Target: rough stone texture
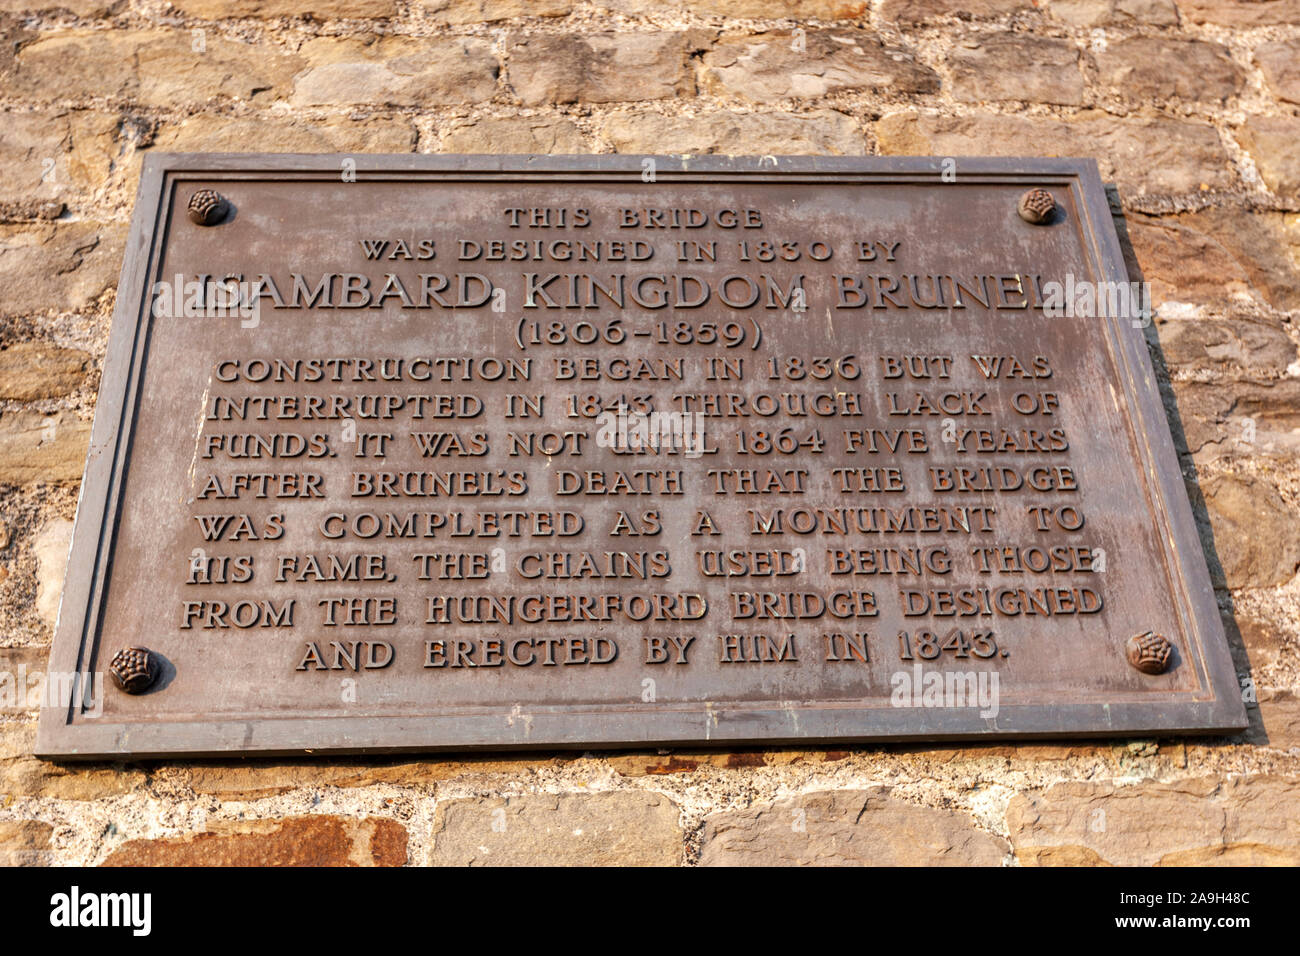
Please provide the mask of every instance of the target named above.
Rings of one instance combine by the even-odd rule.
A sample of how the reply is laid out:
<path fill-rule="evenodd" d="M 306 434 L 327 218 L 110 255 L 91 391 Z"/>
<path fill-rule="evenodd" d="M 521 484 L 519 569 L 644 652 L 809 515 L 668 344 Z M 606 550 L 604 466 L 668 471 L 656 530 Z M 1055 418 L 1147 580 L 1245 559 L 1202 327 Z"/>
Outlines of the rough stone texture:
<path fill-rule="evenodd" d="M 31 756 L 21 756 L 0 761 L 0 793 L 80 802 L 101 800 L 141 791 L 146 781 L 145 774 L 140 770 L 117 765 L 63 765 L 40 760 Z M 30 751 L 33 743 L 29 742 L 25 748 Z"/>
<path fill-rule="evenodd" d="M 1300 37 L 1288 40 L 1265 44 L 1255 50 L 1255 59 L 1263 72 L 1269 86 L 1278 98 L 1290 103 L 1300 104 Z"/>
<path fill-rule="evenodd" d="M 347 152 L 392 153 L 410 152 L 414 148 L 416 135 L 413 126 L 406 119 L 369 117 L 361 119 L 333 118 L 321 121 L 276 116 L 234 117 L 201 113 L 174 125 L 167 124 L 156 135 L 153 145 L 156 149 L 181 152 L 244 152 L 254 149 L 270 152 Z"/>
<path fill-rule="evenodd" d="M 602 135 L 619 153 L 657 153 L 665 141 L 674 142 L 680 151 L 695 154 L 753 154 L 764 155 L 809 154 L 858 155 L 865 152 L 865 138 L 853 119 L 841 113 L 828 110 L 802 114 L 771 112 L 747 114 L 725 112 L 689 117 L 670 117 L 649 113 L 620 113 L 611 115 L 600 130 Z"/>
<path fill-rule="evenodd" d="M 43 343 L 19 342 L 0 350 L 0 399 L 27 401 L 57 397 L 75 390 L 83 383 L 90 356 L 80 350 L 63 348 Z"/>
<path fill-rule="evenodd" d="M 1258 295 L 1244 266 L 1216 239 L 1173 217 L 1131 217 L 1125 225 L 1131 253 L 1130 273 L 1135 280 L 1149 282 L 1152 302 L 1157 308 L 1172 303 L 1193 303 L 1229 305 L 1235 302 L 1250 302 Z"/>
<path fill-rule="evenodd" d="M 114 114 L 80 110 L 37 110 L 29 112 L 8 111 L 0 115 L 0 162 L 7 173 L 0 181 L 0 202 L 66 199 L 72 194 L 93 191 L 109 174 L 117 150 L 115 138 L 120 119 Z"/>
<path fill-rule="evenodd" d="M 413 762 L 390 758 L 374 758 L 350 761 L 333 759 L 295 761 L 291 762 L 259 760 L 189 761 L 183 765 L 164 769 L 157 775 L 179 792 L 214 795 L 226 800 L 256 799 L 285 793 L 305 787 L 361 788 L 396 785 L 424 789 L 458 779 L 518 775 L 562 765 L 562 758 L 504 759 L 497 755 L 483 756 L 465 755 L 457 758 L 420 760 Z"/>
<path fill-rule="evenodd" d="M 0 0 L 0 13 L 28 13 L 64 11 L 82 19 L 94 19 L 108 15 L 116 8 L 120 8 L 124 0 Z"/>
<path fill-rule="evenodd" d="M 632 15 L 664 15 L 688 12 L 704 17 L 745 18 L 783 18 L 795 16 L 820 20 L 852 20 L 866 17 L 871 5 L 865 0 L 799 0 L 796 10 L 788 0 L 594 0 L 596 7 L 614 12 Z"/>
<path fill-rule="evenodd" d="M 880 9 L 883 21 L 911 26 L 946 17 L 961 16 L 972 18 L 986 19 L 997 18 L 1033 9 L 1032 0 L 968 0 L 958 6 L 944 0 L 885 0 Z"/>
<path fill-rule="evenodd" d="M 432 864 L 458 866 L 479 865 L 500 866 L 536 865 L 557 866 L 595 866 L 599 865 L 670 866 L 681 863 L 682 837 L 676 804 L 662 795 L 646 792 L 609 792 L 588 794 L 537 794 L 503 799 L 481 798 L 456 800 L 440 807 L 434 826 Z"/>
<path fill-rule="evenodd" d="M 1190 368 L 1234 367 L 1248 373 L 1277 375 L 1283 373 L 1297 358 L 1297 347 L 1283 328 L 1247 318 L 1237 318 L 1230 320 L 1200 319 L 1174 319 L 1158 324 L 1159 339 L 1165 361 L 1171 366 L 1184 366 Z"/>
<path fill-rule="evenodd" d="M 1034 154 L 1054 156 L 1088 156 L 1097 160 L 1103 178 L 1135 193 L 1177 194 L 1230 187 L 1233 179 L 1228 156 L 1214 127 L 1199 122 L 1174 120 L 1163 116 L 1145 116 L 1122 119 L 1091 111 L 1066 119 L 975 113 L 957 116 L 911 110 L 886 114 L 874 127 L 881 152 L 888 155 L 1018 155 L 1031 143 Z"/>
<path fill-rule="evenodd" d="M 305 17 L 319 20 L 338 18 L 385 18 L 395 16 L 398 12 L 397 0 L 168 0 L 171 6 L 187 16 L 209 20 L 240 18 Z"/>
<path fill-rule="evenodd" d="M 346 106 L 359 104 L 409 106 L 447 105 L 482 102 L 495 93 L 499 67 L 490 41 L 474 37 L 417 38 L 384 37 L 374 41 L 319 39 L 306 43 L 301 52 L 308 67 L 293 79 L 292 103 L 303 106 Z"/>
<path fill-rule="evenodd" d="M 1300 527 L 1291 518 L 1291 510 L 1275 489 L 1261 479 L 1219 475 L 1202 484 L 1214 532 L 1215 548 L 1228 586 L 1233 588 L 1278 585 L 1290 580 L 1300 564 Z"/>
<path fill-rule="evenodd" d="M 4 861 L 82 865 L 106 861 L 644 863 L 961 860 L 1026 863 L 1295 862 L 1295 782 L 1300 776 L 1300 601 L 1295 575 L 1300 483 L 1300 132 L 1300 0 L 800 0 L 174 0 L 0 0 L 0 378 L 0 854 Z M 1229 739 L 866 746 L 821 750 L 730 749 L 58 764 L 33 757 L 36 710 L 3 694 L 4 675 L 44 670 L 131 205 L 146 151 L 257 150 L 307 152 L 533 152 L 1095 156 L 1109 184 L 1130 274 L 1150 283 L 1157 324 L 1147 332 L 1207 549 L 1215 558 L 1219 603 L 1237 671 L 1258 689 L 1248 732 Z M 791 830 L 791 810 L 804 810 L 807 832 Z M 511 841 L 490 828 L 503 818 Z"/>
<path fill-rule="evenodd" d="M 510 81 L 522 104 L 529 106 L 584 102 L 599 103 L 656 100 L 689 93 L 694 85 L 686 67 L 687 39 L 684 33 L 663 32 L 659 33 L 606 33 L 587 36 L 569 35 L 536 35 L 517 42 L 511 48 Z"/>
<path fill-rule="evenodd" d="M 1300 157 L 1295 146 L 1300 139 L 1300 117 L 1262 117 L 1256 116 L 1249 118 L 1239 132 L 1240 141 L 1254 158 L 1262 178 L 1269 187 L 1282 196 L 1292 198 L 1300 197 Z"/>
<path fill-rule="evenodd" d="M 413 5 L 419 13 L 437 22 L 456 25 L 498 21 L 522 17 L 560 17 L 569 14 L 575 5 L 569 0 L 415 0 Z"/>
<path fill-rule="evenodd" d="M 729 94 L 755 103 L 794 97 L 820 97 L 838 93 L 868 90 L 908 93 L 936 92 L 940 81 L 933 70 L 916 62 L 914 53 L 859 34 L 814 30 L 795 37 L 788 33 L 770 33 L 719 41 L 703 59 L 703 84 L 706 89 L 719 94 Z"/>
<path fill-rule="evenodd" d="M 246 101 L 273 89 L 282 89 L 301 66 L 301 60 L 262 43 L 243 43 L 222 38 L 213 31 L 203 35 L 201 51 L 195 48 L 200 40 L 187 29 L 151 30 L 71 30 L 38 39 L 18 52 L 13 68 L 0 74 L 11 93 L 31 98 L 34 102 L 76 102 L 128 100 L 141 105 L 174 109 L 187 105 L 200 106 L 212 100 Z"/>
<path fill-rule="evenodd" d="M 1217 43 L 1152 36 L 1134 37 L 1110 44 L 1094 55 L 1100 80 L 1124 98 L 1135 101 L 1178 99 L 1185 100 L 1220 101 L 1228 99 L 1240 90 L 1244 81 L 1243 73 L 1232 60 L 1227 48 Z"/>
<path fill-rule="evenodd" d="M 101 864 L 108 867 L 135 866 L 348 866 L 402 866 L 407 860 L 407 830 L 395 820 L 380 818 L 351 819 L 334 816 L 306 816 L 275 821 L 228 822 L 208 832 L 177 837 L 131 840 L 113 852 Z"/>
<path fill-rule="evenodd" d="M 1084 85 L 1079 66 L 1079 51 L 1072 43 L 1027 35 L 1028 34 L 975 34 L 953 50 L 947 59 L 953 78 L 953 95 L 960 101 L 972 103 L 991 101 L 1019 100 L 1073 106 L 1083 104 Z"/>
<path fill-rule="evenodd" d="M 50 310 L 73 311 L 85 309 L 108 290 L 115 288 L 120 269 L 125 233 L 125 224 L 107 224 L 85 221 L 60 221 L 36 226 L 0 226 L 0 268 L 7 280 L 0 284 L 0 314 L 45 312 Z"/>
<path fill-rule="evenodd" d="M 1182 217 L 1177 220 L 1210 237 L 1227 251 L 1247 276 L 1255 291 L 1271 307 L 1278 310 L 1293 311 L 1300 308 L 1300 261 L 1293 251 L 1287 251 L 1282 215 L 1267 212 L 1253 213 L 1230 206 L 1213 206 Z"/>
<path fill-rule="evenodd" d="M 32 543 L 32 551 L 38 565 L 38 590 L 36 600 L 36 610 L 41 619 L 52 629 L 56 621 L 73 532 L 73 522 L 65 520 L 56 520 L 41 530 Z"/>
<path fill-rule="evenodd" d="M 1051 0 L 1048 10 L 1052 17 L 1072 25 L 1090 27 L 1105 25 L 1132 25 L 1173 26 L 1178 24 L 1178 13 L 1172 0 Z"/>
<path fill-rule="evenodd" d="M 1229 390 L 1220 383 L 1177 381 L 1172 386 L 1177 399 L 1175 411 L 1185 436 L 1187 447 L 1199 464 L 1221 458 L 1230 459 L 1234 456 L 1290 456 L 1300 451 L 1300 382 L 1288 378 L 1269 383 L 1241 382 Z"/>
<path fill-rule="evenodd" d="M 1247 28 L 1264 26 L 1300 24 L 1300 0 L 1178 0 L 1177 5 L 1183 17 L 1194 23 Z"/>
<path fill-rule="evenodd" d="M 48 849 L 53 828 L 49 823 L 34 820 L 0 821 L 0 866 L 33 866 L 48 865 L 51 857 Z"/>
<path fill-rule="evenodd" d="M 1009 849 L 1004 840 L 979 829 L 969 815 L 912 804 L 891 796 L 885 789 L 867 791 L 831 791 L 806 794 L 794 800 L 784 800 L 752 808 L 721 813 L 705 818 L 700 865 L 728 866 L 747 865 L 927 866 L 1000 865 Z"/>
<path fill-rule="evenodd" d="M 65 411 L 48 415 L 28 410 L 0 413 L 0 483 L 23 484 L 36 481 L 53 482 L 79 481 L 82 476 L 92 424 Z"/>
<path fill-rule="evenodd" d="M 1061 783 L 1042 792 L 1016 795 L 1007 809 L 1007 821 L 1016 856 L 1022 865 L 1295 865 L 1300 859 L 1300 823 L 1293 810 L 1300 793 L 1300 781 L 1271 777 L 1222 779 L 1209 777 L 1167 783 L 1147 782 L 1131 786 L 1077 782 Z"/>
<path fill-rule="evenodd" d="M 1259 709 L 1268 745 L 1273 748 L 1281 750 L 1293 750 L 1300 749 L 1300 697 L 1289 690 L 1266 689 L 1257 694 Z"/>
<path fill-rule="evenodd" d="M 39 706 L 48 649 L 42 647 L 0 647 L 0 714 L 13 715 L 23 715 Z"/>
<path fill-rule="evenodd" d="M 586 140 L 580 128 L 572 121 L 559 121 L 547 116 L 533 117 L 520 116 L 516 117 L 491 117 L 455 123 L 443 136 L 440 146 L 442 152 L 483 153 L 523 153 L 556 154 L 577 153 L 586 151 Z"/>

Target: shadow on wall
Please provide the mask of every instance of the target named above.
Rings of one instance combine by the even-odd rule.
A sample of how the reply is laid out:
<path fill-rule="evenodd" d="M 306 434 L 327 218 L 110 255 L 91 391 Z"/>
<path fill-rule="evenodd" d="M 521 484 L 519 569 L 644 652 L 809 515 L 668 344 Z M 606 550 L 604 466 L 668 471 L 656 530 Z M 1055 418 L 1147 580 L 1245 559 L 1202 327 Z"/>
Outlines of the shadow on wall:
<path fill-rule="evenodd" d="M 1154 321 L 1145 326 L 1143 332 L 1151 357 L 1157 385 L 1171 433 L 1181 472 L 1212 581 L 1229 648 L 1240 686 L 1253 686 L 1249 656 L 1237 620 L 1234 604 L 1216 546 L 1205 497 L 1201 488 Z M 1130 240 L 1116 184 L 1106 183 L 1105 187 L 1120 245 L 1132 282 L 1145 283 L 1145 278 Z M 1267 744 L 1268 736 L 1258 706 L 1247 706 L 1246 711 L 1250 724 L 1240 735 L 1218 739 L 1236 742 L 1248 741 Z"/>

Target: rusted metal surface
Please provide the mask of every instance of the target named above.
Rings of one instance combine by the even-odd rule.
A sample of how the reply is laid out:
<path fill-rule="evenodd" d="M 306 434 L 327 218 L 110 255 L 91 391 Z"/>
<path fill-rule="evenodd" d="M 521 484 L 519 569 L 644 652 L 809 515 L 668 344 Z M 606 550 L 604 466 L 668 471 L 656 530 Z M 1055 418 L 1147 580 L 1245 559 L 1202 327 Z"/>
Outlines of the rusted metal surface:
<path fill-rule="evenodd" d="M 149 647 L 157 678 L 143 694 L 100 691 L 43 710 L 37 750 L 55 756 L 327 752 L 1065 736 L 1224 731 L 1244 726 L 1244 709 L 1137 317 L 1089 312 L 1075 290 L 1128 284 L 1110 215 L 1091 161 L 961 159 L 954 182 L 936 160 L 580 157 L 357 157 L 354 177 L 336 157 L 148 156 L 123 271 L 51 669 L 93 679 L 123 647 Z M 1130 638 L 1150 632 L 1169 644 L 1131 664 Z M 1052 315 L 1064 287 L 1074 314 Z"/>

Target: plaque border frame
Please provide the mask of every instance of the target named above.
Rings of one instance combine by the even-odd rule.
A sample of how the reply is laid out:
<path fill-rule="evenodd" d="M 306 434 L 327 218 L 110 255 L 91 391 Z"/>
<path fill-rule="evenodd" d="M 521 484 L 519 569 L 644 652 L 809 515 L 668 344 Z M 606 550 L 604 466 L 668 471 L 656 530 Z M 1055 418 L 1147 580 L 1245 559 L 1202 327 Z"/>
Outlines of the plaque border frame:
<path fill-rule="evenodd" d="M 1145 483 L 1178 595 L 1173 603 L 1201 657 L 1202 691 L 1152 693 L 1152 700 L 1005 705 L 993 719 L 950 708 L 854 708 L 827 701 L 758 708 L 673 707 L 585 713 L 581 707 L 524 708 L 516 702 L 482 713 L 428 716 L 306 717 L 115 723 L 76 716 L 77 704 L 43 704 L 34 753 L 59 760 L 257 755 L 402 753 L 483 750 L 612 750 L 644 747 L 759 746 L 1099 738 L 1235 733 L 1249 726 L 1220 613 L 1143 334 L 1111 316 L 1105 322 Z M 156 271 L 175 185 L 186 180 L 337 179 L 340 155 L 355 160 L 357 176 L 372 180 L 475 180 L 546 181 L 580 176 L 584 182 L 640 178 L 645 158 L 654 159 L 656 176 L 679 182 L 739 179 L 748 182 L 914 182 L 943 188 L 943 158 L 926 157 L 322 154 L 146 154 L 121 272 L 48 673 L 79 675 L 84 687 L 94 674 L 105 580 L 102 571 L 110 561 L 150 327 L 148 277 Z M 962 182 L 1024 184 L 1072 191 L 1090 266 L 1102 281 L 1129 282 L 1109 203 L 1094 159 L 954 157 Z M 96 685 L 95 693 L 118 692 Z"/>

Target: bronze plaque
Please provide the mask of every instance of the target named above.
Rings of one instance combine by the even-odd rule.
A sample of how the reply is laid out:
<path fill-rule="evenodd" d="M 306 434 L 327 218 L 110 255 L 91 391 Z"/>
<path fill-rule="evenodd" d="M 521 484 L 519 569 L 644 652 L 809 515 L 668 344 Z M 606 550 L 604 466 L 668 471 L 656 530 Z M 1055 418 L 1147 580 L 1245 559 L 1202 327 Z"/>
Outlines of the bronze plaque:
<path fill-rule="evenodd" d="M 1105 196 L 1092 160 L 155 155 L 147 158 L 126 255 L 50 672 L 78 676 L 73 692 L 42 711 L 38 752 L 66 757 L 778 743 L 1230 731 L 1246 725 L 1241 697 L 1144 340 L 1140 290 L 1129 286 Z"/>

